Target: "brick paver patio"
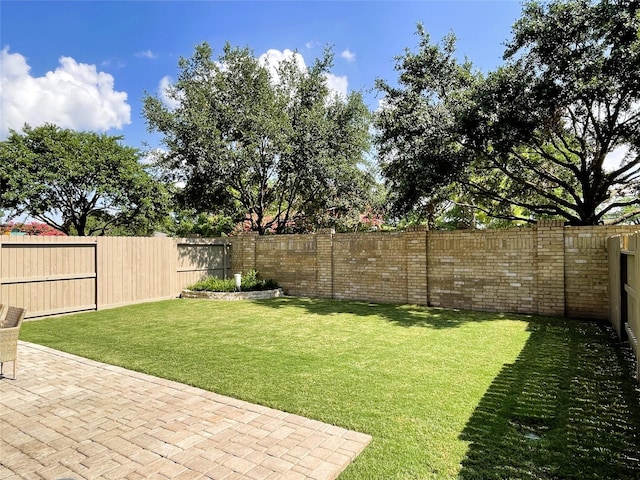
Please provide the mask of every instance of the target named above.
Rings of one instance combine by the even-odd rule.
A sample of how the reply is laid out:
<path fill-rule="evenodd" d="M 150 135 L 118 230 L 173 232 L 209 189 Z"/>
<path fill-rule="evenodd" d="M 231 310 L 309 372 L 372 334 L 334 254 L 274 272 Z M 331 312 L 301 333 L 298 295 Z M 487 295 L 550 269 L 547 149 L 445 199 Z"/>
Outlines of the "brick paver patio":
<path fill-rule="evenodd" d="M 0 378 L 0 479 L 184 479 L 300 479 L 326 480 L 336 478 L 371 440 L 370 436 L 294 415 L 237 400 L 178 383 L 100 363 L 33 344 L 19 342 L 18 380 Z"/>

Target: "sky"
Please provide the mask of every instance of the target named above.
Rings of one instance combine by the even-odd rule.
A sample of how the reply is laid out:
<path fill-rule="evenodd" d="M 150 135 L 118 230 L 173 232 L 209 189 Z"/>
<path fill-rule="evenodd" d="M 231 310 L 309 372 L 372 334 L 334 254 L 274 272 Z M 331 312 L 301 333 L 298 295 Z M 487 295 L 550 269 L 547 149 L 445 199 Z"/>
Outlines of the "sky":
<path fill-rule="evenodd" d="M 395 57 L 417 46 L 416 25 L 420 21 L 435 41 L 452 32 L 458 37 L 458 57 L 468 57 L 478 69 L 487 72 L 501 64 L 505 41 L 510 38 L 512 25 L 520 15 L 521 3 L 515 0 L 381 1 L 26 1 L 1 0 L 0 5 L 0 140 L 5 139 L 9 129 L 20 131 L 25 122 L 33 126 L 49 123 L 77 130 L 88 130 L 123 136 L 123 144 L 141 149 L 161 147 L 161 135 L 148 132 L 142 109 L 142 100 L 146 93 L 162 96 L 163 88 L 178 76 L 178 58 L 192 56 L 195 45 L 208 41 L 217 57 L 226 42 L 238 47 L 249 47 L 257 57 L 266 55 L 275 60 L 297 52 L 307 66 L 320 57 L 324 47 L 330 46 L 335 56 L 332 71 L 327 80 L 331 88 L 342 94 L 360 90 L 370 108 L 375 110 L 381 97 L 373 88 L 377 77 L 393 83 L 399 75 L 394 69 Z"/>

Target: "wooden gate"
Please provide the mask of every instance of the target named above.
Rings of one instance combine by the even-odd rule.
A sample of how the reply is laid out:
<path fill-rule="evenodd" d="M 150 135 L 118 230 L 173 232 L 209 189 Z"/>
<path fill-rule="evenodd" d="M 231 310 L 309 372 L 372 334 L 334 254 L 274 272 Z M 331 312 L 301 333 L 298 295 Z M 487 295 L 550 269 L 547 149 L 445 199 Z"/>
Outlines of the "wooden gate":
<path fill-rule="evenodd" d="M 609 318 L 620 339 L 628 339 L 636 357 L 637 371 L 637 377 L 640 382 L 640 350 L 639 346 L 640 332 L 640 231 L 632 235 L 612 237 L 608 239 L 610 310 Z"/>

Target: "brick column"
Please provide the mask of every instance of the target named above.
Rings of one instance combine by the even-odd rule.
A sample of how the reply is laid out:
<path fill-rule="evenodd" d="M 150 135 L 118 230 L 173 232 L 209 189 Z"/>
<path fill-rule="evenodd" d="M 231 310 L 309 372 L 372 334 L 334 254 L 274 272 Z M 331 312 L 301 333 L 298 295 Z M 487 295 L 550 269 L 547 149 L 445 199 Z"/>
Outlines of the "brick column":
<path fill-rule="evenodd" d="M 329 228 L 319 229 L 316 234 L 316 261 L 317 283 L 317 296 L 320 298 L 333 298 L 334 290 L 333 267 L 333 237 L 336 230 Z"/>
<path fill-rule="evenodd" d="M 235 273 L 245 273 L 253 269 L 257 269 L 256 264 L 256 243 L 258 236 L 258 232 L 246 232 L 239 236 L 230 238 L 231 248 L 231 276 Z"/>
<path fill-rule="evenodd" d="M 407 302 L 413 304 L 428 305 L 427 253 L 427 230 L 426 226 L 415 226 L 408 229 L 404 234 L 406 242 L 406 260 L 407 282 Z"/>
<path fill-rule="evenodd" d="M 537 296 L 538 314 L 542 315 L 559 316 L 565 316 L 565 283 L 564 260 L 564 220 L 542 220 L 537 223 Z"/>

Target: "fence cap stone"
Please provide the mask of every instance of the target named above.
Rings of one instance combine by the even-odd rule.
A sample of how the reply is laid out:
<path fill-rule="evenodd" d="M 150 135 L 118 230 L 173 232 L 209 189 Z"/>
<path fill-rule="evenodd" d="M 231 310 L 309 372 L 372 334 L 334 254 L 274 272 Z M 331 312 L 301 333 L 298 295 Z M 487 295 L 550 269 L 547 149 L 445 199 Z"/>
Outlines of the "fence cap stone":
<path fill-rule="evenodd" d="M 543 220 L 538 220 L 537 222 L 537 226 L 540 227 L 564 227 L 565 221 L 562 219 L 547 219 Z"/>

